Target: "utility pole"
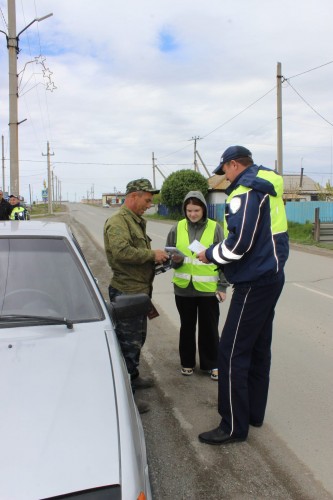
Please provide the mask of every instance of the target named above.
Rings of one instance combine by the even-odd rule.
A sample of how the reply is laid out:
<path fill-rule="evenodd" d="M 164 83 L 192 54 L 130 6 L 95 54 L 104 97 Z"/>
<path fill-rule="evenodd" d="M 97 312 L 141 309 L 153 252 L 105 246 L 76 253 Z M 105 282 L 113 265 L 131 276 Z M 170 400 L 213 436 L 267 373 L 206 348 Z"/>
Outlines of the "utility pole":
<path fill-rule="evenodd" d="M 155 169 L 156 167 L 155 162 L 154 151 L 152 154 L 153 174 L 153 186 L 155 190 L 156 188 L 156 180 Z"/>
<path fill-rule="evenodd" d="M 7 43 L 8 47 L 9 67 L 9 124 L 10 146 L 10 189 L 13 194 L 19 195 L 19 166 L 18 143 L 18 83 L 17 68 L 18 40 L 16 34 L 16 15 L 15 0 L 8 0 L 8 38 Z"/>
<path fill-rule="evenodd" d="M 198 140 L 202 139 L 198 136 L 194 136 L 196 137 L 192 137 L 192 139 L 190 139 L 194 141 L 194 169 L 195 171 L 199 171 L 197 163 L 197 140 Z"/>
<path fill-rule="evenodd" d="M 19 38 L 21 34 L 35 22 L 39 22 L 53 15 L 52 13 L 40 18 L 36 18 L 31 22 L 16 35 L 16 11 L 15 0 L 7 0 L 8 8 L 8 34 L 1 30 L 0 31 L 2 33 L 6 36 L 7 41 L 9 69 L 9 123 L 10 145 L 10 188 L 12 193 L 19 195 L 19 164 L 18 141 L 18 125 L 27 119 L 18 122 L 18 83 L 17 60 L 19 52 Z"/>
<path fill-rule="evenodd" d="M 53 214 L 53 208 L 52 204 L 53 200 L 52 193 L 51 169 L 51 165 L 50 158 L 51 155 L 50 150 L 49 143 L 47 140 L 47 151 L 46 155 L 44 155 L 42 152 L 42 156 L 46 156 L 47 156 L 47 162 L 48 182 L 48 214 L 51 215 Z M 54 153 L 52 153 L 53 157 Z"/>
<path fill-rule="evenodd" d="M 153 171 L 154 185 L 153 183 L 154 188 L 156 188 L 155 175 L 155 169 L 159 170 L 158 171 L 165 180 L 166 178 L 166 177 L 155 162 L 156 158 L 154 156 L 154 152 L 152 153 L 153 167 Z"/>
<path fill-rule="evenodd" d="M 4 137 L 2 134 L 2 187 L 4 193 L 5 191 L 5 165 L 4 148 Z"/>
<path fill-rule="evenodd" d="M 283 156 L 282 135 L 282 84 L 284 80 L 281 71 L 281 64 L 279 61 L 277 64 L 277 172 L 281 175 L 283 175 Z"/>

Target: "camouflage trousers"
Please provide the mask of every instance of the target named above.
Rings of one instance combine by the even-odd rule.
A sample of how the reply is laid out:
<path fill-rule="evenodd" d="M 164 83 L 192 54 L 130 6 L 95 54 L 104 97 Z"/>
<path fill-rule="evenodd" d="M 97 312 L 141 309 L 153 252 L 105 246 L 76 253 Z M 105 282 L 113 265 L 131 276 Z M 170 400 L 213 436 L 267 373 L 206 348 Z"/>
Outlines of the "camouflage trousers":
<path fill-rule="evenodd" d="M 147 334 L 147 315 L 143 315 L 117 321 L 115 329 L 122 353 L 124 357 L 128 372 L 130 375 L 132 381 L 139 376 L 139 363 L 141 350 L 145 342 Z M 117 296 L 122 295 L 122 292 L 114 288 L 110 285 L 108 290 L 109 292 L 110 302 L 114 301 Z"/>

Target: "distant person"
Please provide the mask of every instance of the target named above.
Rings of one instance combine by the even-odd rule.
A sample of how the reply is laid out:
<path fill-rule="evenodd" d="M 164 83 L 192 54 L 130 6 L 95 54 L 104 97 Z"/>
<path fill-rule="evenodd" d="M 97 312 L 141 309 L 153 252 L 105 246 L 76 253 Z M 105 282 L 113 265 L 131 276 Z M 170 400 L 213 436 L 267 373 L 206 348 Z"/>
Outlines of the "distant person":
<path fill-rule="evenodd" d="M 11 211 L 9 217 L 10 220 L 27 220 L 30 218 L 27 209 L 20 204 L 20 199 L 18 195 L 13 195 L 12 193 L 9 198 L 9 202 L 11 206 Z"/>
<path fill-rule="evenodd" d="M 222 227 L 213 220 L 208 218 L 206 201 L 202 193 L 198 191 L 191 191 L 184 197 L 183 210 L 185 218 L 179 221 L 169 232 L 166 243 L 166 247 L 176 247 L 184 257 L 175 254 L 173 258 L 174 275 L 173 280 L 176 306 L 180 317 L 180 326 L 179 349 L 182 376 L 191 376 L 196 365 L 196 329 L 198 320 L 198 345 L 200 369 L 209 373 L 213 380 L 218 381 L 218 356 L 219 334 L 218 328 L 220 312 L 218 304 L 226 299 L 226 289 L 228 285 L 221 270 L 218 270 L 216 264 L 203 264 L 197 259 L 195 251 L 188 249 L 193 242 L 199 243 L 206 248 L 221 241 L 223 237 Z"/>
<path fill-rule="evenodd" d="M 0 189 L 0 220 L 9 220 L 9 216 L 12 209 L 12 208 L 9 202 L 4 198 L 2 189 L 1 191 Z"/>
<path fill-rule="evenodd" d="M 274 171 L 264 167 L 253 164 L 251 151 L 242 146 L 230 146 L 223 154 L 219 165 L 213 173 L 224 174 L 231 183 L 226 191 L 228 196 L 226 204 L 224 223 L 224 241 L 198 254 L 199 260 L 206 263 L 210 262 L 222 268 L 228 281 L 233 284 L 233 292 L 229 309 L 219 345 L 219 353 L 218 410 L 222 420 L 217 428 L 199 435 L 199 441 L 214 445 L 246 440 L 250 424 L 259 427 L 263 424 L 268 394 L 271 357 L 272 330 L 275 307 L 284 285 L 284 268 L 289 252 L 286 215 L 283 200 L 283 178 Z"/>
<path fill-rule="evenodd" d="M 146 232 L 146 220 L 142 217 L 145 211 L 151 206 L 154 194 L 160 192 L 153 188 L 149 180 L 144 178 L 131 181 L 127 184 L 125 200 L 118 212 L 106 220 L 104 227 L 104 242 L 107 259 L 113 273 L 109 289 L 109 298 L 113 302 L 118 295 L 144 293 L 152 297 L 152 285 L 155 273 L 155 265 L 167 261 L 170 256 L 163 250 L 152 250 L 149 237 Z M 115 329 L 131 380 L 133 390 L 147 388 L 153 386 L 153 380 L 139 376 L 139 364 L 141 350 L 145 342 L 147 333 L 147 316 L 143 315 L 125 320 L 118 321 Z M 148 410 L 141 402 L 138 406 L 141 413 Z"/>

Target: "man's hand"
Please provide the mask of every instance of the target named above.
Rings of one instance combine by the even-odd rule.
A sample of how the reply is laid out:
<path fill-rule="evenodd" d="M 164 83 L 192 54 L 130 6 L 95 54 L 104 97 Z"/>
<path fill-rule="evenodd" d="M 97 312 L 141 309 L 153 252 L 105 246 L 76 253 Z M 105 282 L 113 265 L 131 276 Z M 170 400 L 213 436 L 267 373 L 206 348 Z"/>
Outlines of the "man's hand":
<path fill-rule="evenodd" d="M 207 259 L 205 254 L 206 250 L 203 250 L 203 251 L 197 254 L 197 256 L 198 260 L 204 263 L 208 263 L 211 262 Z"/>
<path fill-rule="evenodd" d="M 224 302 L 226 299 L 226 293 L 221 291 L 217 291 L 216 293 L 217 299 L 219 295 L 219 300 L 220 302 Z"/>
<path fill-rule="evenodd" d="M 157 249 L 159 250 L 154 250 L 155 258 L 155 263 L 161 264 L 161 263 L 165 262 L 169 259 L 169 255 L 166 251 Z"/>
<path fill-rule="evenodd" d="M 175 253 L 171 255 L 171 259 L 174 263 L 178 264 L 182 262 L 184 259 L 184 257 L 183 256 L 176 253 Z"/>

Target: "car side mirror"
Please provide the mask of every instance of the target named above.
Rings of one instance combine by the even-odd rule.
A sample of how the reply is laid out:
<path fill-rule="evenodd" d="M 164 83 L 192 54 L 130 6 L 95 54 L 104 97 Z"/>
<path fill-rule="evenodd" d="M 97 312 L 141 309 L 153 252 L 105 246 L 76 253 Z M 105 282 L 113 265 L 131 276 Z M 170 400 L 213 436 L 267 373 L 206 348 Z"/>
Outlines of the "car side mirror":
<path fill-rule="evenodd" d="M 120 320 L 142 315 L 147 315 L 153 306 L 150 297 L 146 294 L 141 293 L 139 294 L 126 294 L 117 296 L 114 301 L 108 304 L 108 309 L 112 319 L 115 323 Z"/>

